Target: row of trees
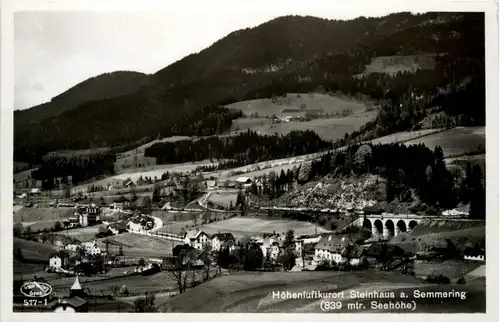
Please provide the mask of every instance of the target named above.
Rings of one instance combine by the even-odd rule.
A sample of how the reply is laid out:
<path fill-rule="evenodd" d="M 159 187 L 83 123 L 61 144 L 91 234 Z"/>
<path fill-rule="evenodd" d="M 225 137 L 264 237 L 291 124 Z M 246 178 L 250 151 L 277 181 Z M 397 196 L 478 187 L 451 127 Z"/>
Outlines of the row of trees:
<path fill-rule="evenodd" d="M 274 159 L 294 156 L 304 154 L 312 153 L 331 148 L 331 143 L 323 140 L 314 132 L 309 130 L 305 131 L 293 131 L 285 135 L 261 135 L 255 132 L 249 130 L 246 132 L 230 137 L 214 137 L 196 140 L 186 140 L 182 141 L 157 143 L 145 150 L 145 156 L 150 157 L 155 157 L 158 164 L 167 163 L 180 163 L 214 158 L 221 159 L 230 159 L 235 160 L 239 163 L 247 164 Z"/>
<path fill-rule="evenodd" d="M 101 175 L 114 175 L 114 163 L 117 159 L 113 154 L 107 153 L 102 154 L 93 154 L 83 155 L 63 156 L 53 155 L 48 157 L 39 165 L 38 169 L 32 172 L 32 177 L 37 180 L 42 180 L 46 189 L 52 189 L 55 185 L 55 180 L 62 177 L 61 182 L 62 183 L 68 184 L 67 178 L 70 176 L 73 184 L 77 184 Z"/>

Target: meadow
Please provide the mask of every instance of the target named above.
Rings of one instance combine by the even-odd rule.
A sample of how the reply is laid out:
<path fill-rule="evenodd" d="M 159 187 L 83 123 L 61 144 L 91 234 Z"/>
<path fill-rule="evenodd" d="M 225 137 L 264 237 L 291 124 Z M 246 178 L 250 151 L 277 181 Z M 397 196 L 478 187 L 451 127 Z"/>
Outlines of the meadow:
<path fill-rule="evenodd" d="M 315 93 L 304 94 L 288 93 L 285 98 L 279 97 L 275 103 L 271 98 L 261 99 L 257 99 L 237 102 L 227 105 L 227 108 L 232 109 L 241 110 L 244 115 L 255 115 L 256 112 L 259 117 L 286 116 L 293 116 L 304 115 L 298 112 L 301 108 L 305 110 L 321 110 L 325 113 L 334 113 L 349 109 L 354 113 L 364 112 L 371 103 L 369 102 L 364 102 L 337 95 L 330 95 Z"/>
<path fill-rule="evenodd" d="M 436 53 L 429 53 L 425 54 L 400 56 L 382 56 L 373 58 L 370 64 L 366 65 L 363 73 L 355 76 L 357 77 L 371 74 L 372 73 L 384 73 L 394 75 L 400 72 L 416 72 L 417 70 L 430 69 L 430 70 L 434 69 Z"/>
<path fill-rule="evenodd" d="M 445 131 L 435 133 L 411 140 L 405 142 L 406 145 L 419 144 L 423 144 L 433 151 L 436 146 L 441 146 L 445 157 L 458 155 L 476 150 L 480 146 L 485 147 L 485 129 L 484 125 L 479 127 L 458 127 Z"/>
<path fill-rule="evenodd" d="M 222 192 L 217 191 L 219 192 L 212 192 L 209 197 L 208 200 L 218 205 L 220 205 L 224 207 L 228 207 L 232 202 L 232 205 L 236 205 L 237 194 L 239 193 L 235 192 L 228 192 L 220 191 Z"/>
<path fill-rule="evenodd" d="M 242 236 L 261 235 L 264 233 L 275 233 L 285 234 L 288 230 L 293 229 L 296 235 L 308 235 L 318 233 L 325 233 L 330 231 L 311 223 L 291 220 L 268 220 L 257 218 L 247 218 L 237 217 L 229 219 L 215 222 L 200 226 L 200 229 L 210 235 L 220 232 L 229 232 L 236 236 Z"/>
<path fill-rule="evenodd" d="M 370 111 L 366 112 L 360 112 L 347 117 L 333 118 L 334 117 L 313 119 L 310 121 L 292 121 L 273 124 L 270 119 L 256 118 L 241 118 L 234 120 L 231 129 L 233 131 L 249 129 L 263 135 L 275 135 L 273 134 L 285 135 L 294 130 L 302 130 L 300 131 L 312 130 L 316 132 L 322 139 L 334 141 L 342 137 L 346 134 L 358 130 L 361 126 L 374 119 L 376 115 L 376 111 Z"/>
<path fill-rule="evenodd" d="M 123 252 L 125 256 L 172 256 L 172 248 L 183 243 L 148 235 L 128 233 L 121 234 L 101 239 L 99 241 L 100 246 L 105 247 L 106 239 L 109 243 L 108 247 L 113 247 L 113 252 L 116 252 L 116 247 L 122 246 Z"/>
<path fill-rule="evenodd" d="M 24 207 L 19 210 L 14 214 L 13 219 L 13 223 L 19 222 L 23 222 L 30 223 L 39 222 L 60 221 L 67 218 L 74 216 L 75 208 L 28 208 Z"/>
<path fill-rule="evenodd" d="M 335 300 L 343 304 L 341 310 L 327 310 L 331 313 L 339 312 L 344 313 L 364 312 L 369 313 L 391 311 L 387 309 L 378 311 L 372 310 L 370 304 L 373 299 L 352 298 L 349 291 L 356 291 L 360 293 L 376 291 L 394 291 L 398 299 L 401 290 L 409 295 L 409 301 L 414 299 L 413 290 L 436 290 L 436 286 L 424 282 L 414 277 L 397 273 L 369 270 L 365 271 L 339 272 L 280 272 L 276 273 L 268 272 L 241 272 L 219 277 L 201 285 L 169 300 L 162 308 L 162 312 L 204 312 L 208 313 L 223 312 L 260 313 L 269 312 L 322 313 L 321 298 L 279 298 L 273 297 L 273 291 L 284 291 L 300 293 L 304 291 L 339 292 L 344 291 L 344 296 Z M 439 290 L 467 290 L 467 301 L 458 299 L 450 299 L 446 301 L 426 300 L 418 301 L 416 312 L 443 312 L 443 307 L 446 306 L 446 312 L 485 312 L 485 285 L 475 289 L 468 286 L 458 285 L 440 286 Z M 363 302 L 364 307 L 356 310 L 349 310 L 346 304 L 355 301 Z M 398 312 L 414 312 L 410 310 Z"/>

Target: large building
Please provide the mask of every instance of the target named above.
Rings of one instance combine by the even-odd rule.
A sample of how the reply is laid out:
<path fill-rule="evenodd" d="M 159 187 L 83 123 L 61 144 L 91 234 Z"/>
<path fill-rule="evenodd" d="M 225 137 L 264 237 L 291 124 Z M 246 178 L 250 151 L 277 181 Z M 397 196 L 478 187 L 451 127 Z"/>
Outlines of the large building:
<path fill-rule="evenodd" d="M 202 231 L 196 231 L 192 230 L 185 233 L 184 240 L 185 244 L 189 245 L 195 248 L 195 249 L 202 250 L 206 244 L 212 243 L 210 238 L 207 234 Z"/>
<path fill-rule="evenodd" d="M 99 207 L 94 204 L 88 204 L 90 205 L 79 206 L 81 207 L 77 208 L 76 215 L 77 216 L 79 217 L 79 221 L 80 225 L 84 227 L 94 225 L 99 223 L 100 219 L 100 214 L 101 210 L 100 207 Z"/>

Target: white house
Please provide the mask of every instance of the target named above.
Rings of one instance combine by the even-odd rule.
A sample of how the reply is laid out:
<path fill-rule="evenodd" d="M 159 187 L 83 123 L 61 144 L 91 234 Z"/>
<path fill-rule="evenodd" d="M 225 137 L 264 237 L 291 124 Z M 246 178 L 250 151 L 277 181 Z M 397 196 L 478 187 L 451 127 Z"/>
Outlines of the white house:
<path fill-rule="evenodd" d="M 255 243 L 260 244 L 261 250 L 263 254 L 264 258 L 269 258 L 269 259 L 274 261 L 278 259 L 278 257 L 282 254 L 283 248 L 283 241 L 277 238 L 271 237 L 267 237 L 269 238 L 257 238 L 255 239 Z"/>
<path fill-rule="evenodd" d="M 137 232 L 145 231 L 145 230 L 141 223 L 135 223 L 131 221 L 127 223 L 127 226 L 129 230 Z"/>
<path fill-rule="evenodd" d="M 38 188 L 33 188 L 30 190 L 30 194 L 34 196 L 37 195 L 41 195 L 41 190 Z"/>
<path fill-rule="evenodd" d="M 63 262 L 62 257 L 57 254 L 55 254 L 51 256 L 49 260 L 49 267 L 55 269 L 59 269 L 63 266 Z"/>
<path fill-rule="evenodd" d="M 276 261 L 281 254 L 283 249 L 282 246 L 282 242 L 276 240 L 272 242 L 269 249 L 270 253 L 269 257 L 272 260 Z"/>
<path fill-rule="evenodd" d="M 234 236 L 230 233 L 217 233 L 212 236 L 212 241 L 211 239 L 212 245 L 212 250 L 214 251 L 218 251 L 220 250 L 222 245 L 227 241 L 232 240 L 234 241 L 235 240 Z"/>
<path fill-rule="evenodd" d="M 205 245 L 210 243 L 211 244 L 212 242 L 210 238 L 207 234 L 202 231 L 198 230 L 199 231 L 192 230 L 185 233 L 184 240 L 185 244 L 187 244 L 199 250 L 202 250 L 204 246 Z"/>
<path fill-rule="evenodd" d="M 300 239 L 295 239 L 295 252 L 298 257 L 302 257 L 302 255 L 304 248 L 304 240 Z"/>
<path fill-rule="evenodd" d="M 96 241 L 95 240 L 92 242 L 88 242 L 84 243 L 83 242 L 81 246 L 85 248 L 86 253 L 89 255 L 100 255 L 102 252 Z"/>

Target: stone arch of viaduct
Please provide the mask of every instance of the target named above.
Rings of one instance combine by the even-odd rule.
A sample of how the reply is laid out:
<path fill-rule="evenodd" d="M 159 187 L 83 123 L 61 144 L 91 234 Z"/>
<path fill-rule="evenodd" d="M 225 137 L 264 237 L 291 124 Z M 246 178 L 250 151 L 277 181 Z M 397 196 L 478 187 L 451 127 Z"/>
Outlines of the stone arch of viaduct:
<path fill-rule="evenodd" d="M 381 216 L 379 217 L 371 217 L 361 218 L 360 226 L 370 230 L 372 232 L 372 236 L 380 237 L 381 236 L 385 239 L 389 239 L 397 235 L 402 232 L 411 232 L 417 225 L 421 219 L 417 218 L 387 217 L 385 218 Z"/>

